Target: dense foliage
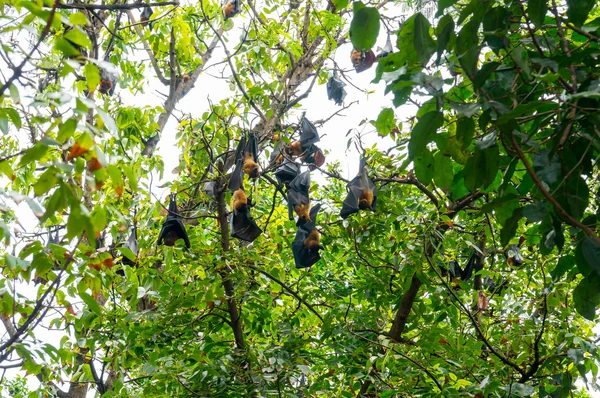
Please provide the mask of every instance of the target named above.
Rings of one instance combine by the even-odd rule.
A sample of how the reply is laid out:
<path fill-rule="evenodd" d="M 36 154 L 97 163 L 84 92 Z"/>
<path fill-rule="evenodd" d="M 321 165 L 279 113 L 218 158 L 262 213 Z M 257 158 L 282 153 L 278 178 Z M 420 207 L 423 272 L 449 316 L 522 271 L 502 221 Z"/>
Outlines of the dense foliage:
<path fill-rule="evenodd" d="M 84 397 L 93 391 L 99 396 L 360 396 L 583 397 L 598 389 L 599 341 L 592 330 L 600 305 L 599 169 L 600 143 L 600 13 L 593 0 L 441 0 L 435 3 L 272 1 L 238 3 L 240 14 L 225 19 L 220 4 L 208 1 L 145 3 L 114 0 L 101 5 L 91 1 L 9 0 L 0 9 L 0 139 L 1 207 L 0 314 L 6 332 L 0 336 L 0 393 L 10 396 Z M 268 158 L 280 141 L 284 147 L 297 139 L 302 109 L 310 109 L 313 92 L 324 89 L 333 72 L 350 87 L 357 72 L 371 75 L 389 95 L 387 106 L 378 113 L 362 115 L 368 130 L 379 133 L 378 143 L 368 147 L 359 133 L 348 146 L 364 147 L 370 176 L 378 187 L 377 212 L 361 211 L 343 221 L 339 215 L 347 185 L 340 164 L 330 161 L 311 173 L 328 176 L 327 183 L 311 183 L 311 202 L 323 205 L 316 226 L 321 233 L 322 259 L 309 269 L 296 269 L 290 247 L 298 227 L 288 216 L 284 187 L 277 185 Z M 254 205 L 250 213 L 264 233 L 250 245 L 230 237 L 228 217 L 232 197 L 227 188 L 239 139 L 251 130 L 258 137 L 262 174 L 256 183 L 244 183 Z M 152 176 L 169 172 L 157 151 L 163 136 L 178 140 L 177 178 L 165 185 L 176 197 L 191 247 L 156 245 L 169 202 L 154 197 Z M 176 113 L 179 102 L 202 84 L 208 64 L 219 64 L 232 89 L 230 97 L 189 114 Z M 144 106 L 134 99 L 148 93 L 149 83 L 165 94 L 162 106 Z M 376 45 L 388 33 L 394 46 L 379 54 Z M 313 123 L 318 127 L 344 119 L 337 113 Z M 335 51 L 348 42 L 356 49 L 351 58 Z M 126 243 L 133 228 L 137 232 L 138 252 Z M 26 384 L 24 377 L 41 382 L 37 392 Z M 166 132 L 167 121 L 177 118 L 177 131 Z M 20 217 L 26 210 L 37 217 L 34 223 Z M 240 38 L 235 25 L 245 25 Z"/>

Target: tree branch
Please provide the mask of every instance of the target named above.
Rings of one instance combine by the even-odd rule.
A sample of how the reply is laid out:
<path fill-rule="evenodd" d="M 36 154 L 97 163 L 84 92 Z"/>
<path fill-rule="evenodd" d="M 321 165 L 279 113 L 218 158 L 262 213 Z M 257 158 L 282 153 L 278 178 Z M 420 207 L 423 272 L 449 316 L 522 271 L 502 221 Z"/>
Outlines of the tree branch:
<path fill-rule="evenodd" d="M 178 6 L 180 1 L 168 1 L 166 2 L 144 3 L 145 2 L 122 4 L 93 4 L 81 3 L 67 4 L 56 2 L 54 6 L 59 9 L 73 9 L 96 10 L 108 10 L 112 11 L 119 10 L 129 10 L 147 7 L 154 7 L 167 6 L 171 5 Z"/>

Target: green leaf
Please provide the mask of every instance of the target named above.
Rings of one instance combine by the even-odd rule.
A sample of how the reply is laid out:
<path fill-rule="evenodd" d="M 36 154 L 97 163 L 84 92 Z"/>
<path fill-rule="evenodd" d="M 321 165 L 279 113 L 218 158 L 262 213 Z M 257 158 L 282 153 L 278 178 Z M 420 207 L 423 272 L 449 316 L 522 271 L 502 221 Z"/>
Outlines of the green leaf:
<path fill-rule="evenodd" d="M 600 289 L 597 288 L 600 286 L 600 276 L 595 274 L 587 276 L 581 280 L 573 292 L 573 299 L 577 312 L 585 318 L 591 321 L 595 320 L 596 309 L 600 304 Z"/>
<path fill-rule="evenodd" d="M 376 43 L 380 28 L 380 18 L 379 11 L 373 7 L 362 7 L 358 5 L 355 5 L 353 18 L 351 22 L 349 32 L 350 38 L 354 48 L 358 51 L 365 51 L 371 49 Z"/>
<path fill-rule="evenodd" d="M 440 112 L 434 111 L 426 114 L 418 121 L 412 131 L 408 146 L 409 158 L 412 159 L 421 154 L 429 142 L 431 142 L 438 129 L 442 126 L 444 121 L 443 116 Z"/>
<path fill-rule="evenodd" d="M 535 391 L 533 387 L 525 384 L 519 383 L 512 383 L 512 384 L 506 387 L 501 387 L 505 390 L 510 392 L 509 396 L 512 396 L 512 394 L 523 397 L 530 397 L 534 395 Z"/>
<path fill-rule="evenodd" d="M 454 5 L 458 0 L 440 0 L 437 2 L 438 6 L 438 10 L 435 16 L 436 18 L 444 14 L 444 10 Z"/>
<path fill-rule="evenodd" d="M 596 0 L 567 0 L 567 17 L 576 27 L 580 27 L 584 24 L 587 19 L 590 12 L 593 8 L 596 3 Z"/>
<path fill-rule="evenodd" d="M 414 47 L 417 54 L 422 65 L 425 66 L 428 62 L 433 54 L 436 50 L 436 44 L 430 35 L 429 31 L 431 26 L 429 22 L 421 13 L 416 13 L 414 21 Z"/>
<path fill-rule="evenodd" d="M 456 51 L 458 55 L 460 64 L 463 69 L 469 78 L 473 79 L 477 71 L 477 66 L 480 50 L 480 43 L 478 37 L 479 22 L 473 19 L 472 19 L 462 28 L 458 36 L 456 47 Z"/>
<path fill-rule="evenodd" d="M 90 62 L 88 62 L 84 67 L 84 74 L 86 78 L 88 90 L 91 92 L 95 91 L 99 84 L 101 79 L 99 70 L 97 66 Z"/>
<path fill-rule="evenodd" d="M 480 187 L 485 188 L 494 182 L 497 173 L 499 169 L 499 148 L 496 146 L 482 150 L 476 149 L 474 154 L 467 162 L 465 166 L 465 185 L 471 192 L 475 192 Z"/>
<path fill-rule="evenodd" d="M 443 154 L 442 151 L 437 151 L 434 157 L 434 174 L 433 178 L 438 187 L 445 191 L 449 191 L 451 189 L 454 177 L 451 159 Z"/>
<path fill-rule="evenodd" d="M 36 162 L 44 157 L 48 151 L 48 147 L 39 143 L 37 143 L 32 147 L 28 149 L 22 157 L 18 165 L 19 168 L 30 163 Z"/>
<path fill-rule="evenodd" d="M 505 7 L 495 7 L 488 11 L 484 16 L 483 23 L 484 36 L 489 46 L 494 52 L 498 53 L 500 49 L 504 48 L 508 41 L 506 37 L 507 23 L 509 13 Z"/>
<path fill-rule="evenodd" d="M 57 136 L 57 141 L 63 143 L 67 140 L 72 137 L 76 129 L 79 121 L 75 118 L 71 118 L 60 125 Z"/>
<path fill-rule="evenodd" d="M 33 185 L 34 191 L 35 196 L 40 196 L 44 194 L 57 185 L 58 179 L 56 172 L 57 170 L 53 167 L 46 170 L 38 179 Z"/>
<path fill-rule="evenodd" d="M 540 201 L 542 200 L 526 205 L 523 210 L 523 215 L 531 222 L 541 222 L 545 218 L 548 213 L 550 209 L 549 204 L 545 201 Z"/>
<path fill-rule="evenodd" d="M 502 247 L 508 245 L 511 239 L 515 236 L 519 223 L 519 222 L 522 217 L 522 208 L 517 208 L 513 213 L 513 214 L 504 224 L 500 234 L 500 243 Z"/>
<path fill-rule="evenodd" d="M 78 28 L 74 28 L 65 33 L 63 37 L 68 41 L 77 45 L 90 49 L 92 45 L 88 35 Z"/>
<path fill-rule="evenodd" d="M 455 25 L 451 15 L 445 14 L 440 20 L 436 28 L 436 35 L 438 39 L 437 57 L 436 64 L 440 64 L 442 53 L 443 55 L 444 50 L 448 50 L 447 47 L 451 40 L 455 35 L 454 31 Z"/>
<path fill-rule="evenodd" d="M 469 146 L 474 135 L 475 127 L 474 122 L 472 118 L 465 118 L 464 117 L 457 119 L 456 137 L 461 146 L 461 150 L 466 150 Z"/>
<path fill-rule="evenodd" d="M 92 312 L 98 315 L 102 315 L 102 309 L 95 299 L 90 295 L 85 292 L 82 291 L 78 294 Z"/>
<path fill-rule="evenodd" d="M 420 155 L 415 157 L 414 161 L 415 173 L 419 181 L 425 185 L 429 184 L 434 176 L 434 159 L 430 151 L 426 147 Z"/>
<path fill-rule="evenodd" d="M 335 10 L 338 11 L 347 8 L 348 4 L 349 4 L 349 0 L 332 0 L 333 5 L 335 6 Z"/>
<path fill-rule="evenodd" d="M 396 122 L 394 112 L 391 108 L 384 108 L 379 114 L 376 123 L 376 129 L 380 135 L 385 136 L 389 134 L 392 129 L 396 126 Z"/>
<path fill-rule="evenodd" d="M 536 173 L 540 179 L 550 186 L 557 182 L 561 174 L 561 164 L 557 155 L 548 149 L 545 149 L 540 151 L 533 156 L 533 165 Z"/>
<path fill-rule="evenodd" d="M 600 245 L 597 244 L 594 239 L 588 237 L 581 242 L 581 247 L 583 256 L 590 268 L 596 272 L 596 274 L 600 275 Z"/>
<path fill-rule="evenodd" d="M 532 21 L 537 28 L 541 28 L 543 24 L 548 8 L 547 4 L 547 0 L 528 0 L 527 7 L 527 12 L 531 21 Z"/>
<path fill-rule="evenodd" d="M 569 256 L 564 256 L 558 261 L 557 266 L 550 272 L 551 278 L 552 276 L 553 281 L 557 281 L 561 279 L 563 275 L 572 269 L 575 264 L 575 257 L 571 255 L 567 255 Z"/>

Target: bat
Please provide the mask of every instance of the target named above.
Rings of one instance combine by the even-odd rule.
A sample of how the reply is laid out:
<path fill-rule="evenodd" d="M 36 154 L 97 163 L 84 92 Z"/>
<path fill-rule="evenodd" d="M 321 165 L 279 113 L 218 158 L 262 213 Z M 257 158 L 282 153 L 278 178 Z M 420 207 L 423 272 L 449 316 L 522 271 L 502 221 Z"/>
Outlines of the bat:
<path fill-rule="evenodd" d="M 244 150 L 244 156 L 243 167 L 244 173 L 248 175 L 250 178 L 255 179 L 259 177 L 260 173 L 258 162 L 258 147 L 256 135 L 252 132 L 248 137 Z"/>
<path fill-rule="evenodd" d="M 150 30 L 154 29 L 153 28 L 153 22 L 148 22 L 153 13 L 153 11 L 151 7 L 144 7 L 144 8 L 141 14 L 140 19 L 141 25 L 144 27 L 149 26 Z"/>
<path fill-rule="evenodd" d="M 289 155 L 296 156 L 307 155 L 308 150 L 310 149 L 312 145 L 320 140 L 319 135 L 314 124 L 304 117 L 303 117 L 301 121 L 300 130 L 300 137 L 299 141 L 294 142 L 288 146 L 287 151 Z"/>
<path fill-rule="evenodd" d="M 230 219 L 230 230 L 231 236 L 245 241 L 252 242 L 262 233 L 262 231 L 250 216 L 250 210 L 251 206 L 243 188 L 243 186 L 241 186 L 233 192 L 232 213 Z"/>
<path fill-rule="evenodd" d="M 281 165 L 276 168 L 274 174 L 278 181 L 280 185 L 284 185 L 289 188 L 289 184 L 300 174 L 300 165 L 291 161 L 284 161 Z"/>
<path fill-rule="evenodd" d="M 306 163 L 311 171 L 316 168 L 320 167 L 324 164 L 326 159 L 324 154 L 321 149 L 317 146 L 313 144 L 309 148 L 304 156 L 301 157 L 301 160 Z"/>
<path fill-rule="evenodd" d="M 127 241 L 122 245 L 132 251 L 136 258 L 139 252 L 139 248 L 137 236 L 137 227 L 135 226 L 131 229 L 131 233 Z M 133 266 L 137 260 L 131 260 L 123 255 L 122 263 L 128 265 Z"/>
<path fill-rule="evenodd" d="M 372 50 L 362 52 L 356 51 L 358 50 L 353 50 L 351 54 L 351 61 L 357 73 L 360 73 L 372 67 L 372 66 L 376 60 L 376 56 L 374 54 Z"/>
<path fill-rule="evenodd" d="M 103 94 L 107 94 L 111 96 L 113 95 L 116 87 L 117 79 L 116 75 L 113 73 L 101 68 L 100 71 L 100 75 L 101 79 L 100 84 L 98 91 Z"/>
<path fill-rule="evenodd" d="M 393 52 L 393 48 L 390 36 L 388 34 L 385 46 L 382 48 L 382 52 L 381 53 L 377 55 L 377 59 L 383 58 L 387 56 Z"/>
<path fill-rule="evenodd" d="M 216 200 L 215 189 L 215 182 L 213 181 L 209 181 L 204 184 L 203 188 L 203 192 L 205 192 L 211 199 Z M 209 166 L 208 170 L 207 175 L 213 175 L 214 173 L 214 167 L 212 163 Z"/>
<path fill-rule="evenodd" d="M 223 3 L 222 8 L 225 20 L 229 20 L 228 19 L 233 17 L 239 13 L 241 11 L 240 2 L 239 0 L 224 0 Z"/>
<path fill-rule="evenodd" d="M 301 223 L 310 221 L 310 216 L 309 212 L 310 208 L 309 190 L 310 186 L 310 171 L 306 171 L 298 175 L 289 183 L 287 194 L 289 219 L 293 221 L 293 211 L 298 215 L 298 219 L 297 223 Z"/>
<path fill-rule="evenodd" d="M 474 269 L 479 268 L 479 264 L 480 258 L 474 251 L 470 257 L 465 268 L 463 270 L 459 264 L 456 260 L 450 261 L 449 266 L 448 272 L 452 281 L 455 281 L 456 279 L 460 279 L 464 281 L 468 281 L 471 277 Z"/>
<path fill-rule="evenodd" d="M 316 230 L 315 221 L 320 209 L 320 204 L 316 204 L 310 211 L 309 221 L 299 223 L 297 232 L 294 240 L 292 243 L 292 250 L 294 257 L 296 268 L 306 268 L 310 267 L 317 262 L 321 258 L 318 250 L 324 250 L 320 243 L 320 233 Z"/>
<path fill-rule="evenodd" d="M 329 101 L 333 99 L 336 105 L 342 105 L 345 97 L 346 96 L 346 92 L 344 88 L 345 83 L 341 81 L 338 77 L 335 71 L 333 75 L 329 80 L 326 85 L 328 97 Z"/>
<path fill-rule="evenodd" d="M 189 249 L 191 245 L 181 217 L 178 212 L 176 201 L 176 194 L 171 194 L 167 215 L 160 232 L 157 243 L 159 245 L 163 244 L 167 246 L 174 246 L 176 241 L 180 239 L 184 240 L 186 248 Z"/>
<path fill-rule="evenodd" d="M 360 161 L 358 175 L 349 182 L 347 186 L 348 194 L 342 205 L 340 216 L 344 219 L 360 210 L 370 209 L 372 211 L 376 211 L 377 193 L 377 189 L 375 185 L 368 175 L 367 170 L 366 160 L 363 155 Z"/>
<path fill-rule="evenodd" d="M 506 261 L 508 265 L 518 267 L 522 265 L 524 261 L 524 260 L 521 254 L 519 246 L 515 244 L 512 244 L 508 246 L 509 247 L 505 250 L 504 254 L 506 258 Z"/>
<path fill-rule="evenodd" d="M 500 295 L 505 287 L 509 284 L 507 279 L 500 279 L 498 283 L 488 276 L 487 275 L 484 279 L 483 283 L 486 287 L 489 292 L 493 294 Z"/>

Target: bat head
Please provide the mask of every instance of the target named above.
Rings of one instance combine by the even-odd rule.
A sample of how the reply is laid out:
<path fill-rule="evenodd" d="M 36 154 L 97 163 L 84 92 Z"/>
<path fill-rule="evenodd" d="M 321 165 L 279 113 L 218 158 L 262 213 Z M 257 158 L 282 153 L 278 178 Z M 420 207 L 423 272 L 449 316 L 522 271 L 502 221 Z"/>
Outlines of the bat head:
<path fill-rule="evenodd" d="M 524 260 L 520 252 L 520 250 L 518 246 L 514 244 L 511 244 L 506 250 L 504 254 L 505 254 L 506 260 L 508 265 L 517 267 L 522 265 L 524 262 Z"/>
<path fill-rule="evenodd" d="M 164 245 L 169 246 L 174 246 L 176 241 L 180 239 L 180 237 L 177 231 L 173 228 L 172 228 L 164 232 L 163 239 Z"/>
<path fill-rule="evenodd" d="M 99 92 L 103 94 L 108 94 L 111 89 L 113 86 L 113 82 L 109 80 L 104 80 L 103 78 L 100 83 Z"/>

